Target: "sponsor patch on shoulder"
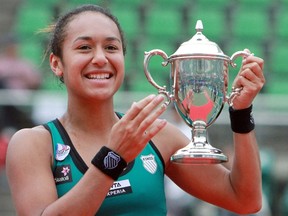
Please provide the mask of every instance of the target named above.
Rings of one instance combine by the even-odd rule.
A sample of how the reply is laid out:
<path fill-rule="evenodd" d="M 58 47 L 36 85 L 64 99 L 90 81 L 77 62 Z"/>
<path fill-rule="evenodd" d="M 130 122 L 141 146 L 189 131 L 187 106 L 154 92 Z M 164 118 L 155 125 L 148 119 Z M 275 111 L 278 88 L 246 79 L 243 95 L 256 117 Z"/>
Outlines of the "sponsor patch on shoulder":
<path fill-rule="evenodd" d="M 58 161 L 63 161 L 69 154 L 71 148 L 70 147 L 70 146 L 58 143 L 57 142 L 57 147 L 55 159 Z"/>
<path fill-rule="evenodd" d="M 72 182 L 72 177 L 70 165 L 63 165 L 61 166 L 57 166 L 54 172 L 54 178 L 56 185 L 69 182 Z"/>

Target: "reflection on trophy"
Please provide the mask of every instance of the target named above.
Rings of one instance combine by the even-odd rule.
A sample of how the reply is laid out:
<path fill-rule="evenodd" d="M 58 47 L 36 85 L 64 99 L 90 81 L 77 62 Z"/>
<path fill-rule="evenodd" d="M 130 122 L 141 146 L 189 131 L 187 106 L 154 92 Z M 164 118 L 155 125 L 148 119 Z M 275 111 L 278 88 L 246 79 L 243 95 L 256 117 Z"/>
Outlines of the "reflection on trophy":
<path fill-rule="evenodd" d="M 229 159 L 223 154 L 221 150 L 213 147 L 207 142 L 207 129 L 217 118 L 221 112 L 226 101 L 232 107 L 233 100 L 241 91 L 241 89 L 232 89 L 230 96 L 227 96 L 228 82 L 228 68 L 229 64 L 233 67 L 237 66 L 233 61 L 239 56 L 246 56 L 250 54 L 243 51 L 239 51 L 234 53 L 231 58 L 225 55 L 221 50 L 216 43 L 210 41 L 202 34 L 203 26 L 201 20 L 198 20 L 196 26 L 196 34 L 190 40 L 183 43 L 181 45 L 175 53 L 168 57 L 164 51 L 158 49 L 154 49 L 145 53 L 144 64 L 144 72 L 149 82 L 158 89 L 158 93 L 164 95 L 167 99 L 166 104 L 168 105 L 172 100 L 178 113 L 185 122 L 191 129 L 192 135 L 191 142 L 185 147 L 177 151 L 170 159 L 174 162 L 181 163 L 204 164 L 208 164 L 225 162 Z M 164 60 L 162 67 L 171 64 L 170 82 L 171 80 L 171 94 L 167 91 L 165 86 L 158 85 L 153 79 L 148 69 L 150 58 L 155 55 L 160 55 Z"/>

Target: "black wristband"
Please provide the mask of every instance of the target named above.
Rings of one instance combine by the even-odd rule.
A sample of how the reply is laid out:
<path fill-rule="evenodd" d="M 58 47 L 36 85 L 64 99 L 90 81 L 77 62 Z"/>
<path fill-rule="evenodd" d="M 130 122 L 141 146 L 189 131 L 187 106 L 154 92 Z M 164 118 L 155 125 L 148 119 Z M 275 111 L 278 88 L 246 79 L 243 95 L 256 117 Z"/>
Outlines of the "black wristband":
<path fill-rule="evenodd" d="M 112 150 L 105 146 L 103 146 L 100 150 L 94 157 L 91 162 L 91 163 L 105 174 L 111 177 L 112 179 L 117 180 L 118 178 L 126 167 L 127 165 L 127 163 L 122 157 Z"/>
<path fill-rule="evenodd" d="M 255 127 L 254 118 L 253 120 L 252 111 L 252 104 L 251 106 L 245 109 L 239 110 L 234 110 L 230 105 L 229 109 L 230 119 L 232 131 L 236 133 L 240 133 L 243 134 L 248 133 L 254 129 Z"/>

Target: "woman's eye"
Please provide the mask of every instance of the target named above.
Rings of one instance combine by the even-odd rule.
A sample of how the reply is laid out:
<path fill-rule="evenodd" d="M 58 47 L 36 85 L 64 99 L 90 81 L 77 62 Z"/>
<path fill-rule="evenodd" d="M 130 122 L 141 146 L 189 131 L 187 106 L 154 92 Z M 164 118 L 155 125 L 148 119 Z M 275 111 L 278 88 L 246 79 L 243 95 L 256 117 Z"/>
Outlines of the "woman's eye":
<path fill-rule="evenodd" d="M 116 46 L 110 45 L 105 48 L 108 50 L 113 51 L 118 50 L 118 47 Z"/>
<path fill-rule="evenodd" d="M 87 50 L 91 48 L 87 45 L 83 45 L 78 48 L 82 50 Z"/>

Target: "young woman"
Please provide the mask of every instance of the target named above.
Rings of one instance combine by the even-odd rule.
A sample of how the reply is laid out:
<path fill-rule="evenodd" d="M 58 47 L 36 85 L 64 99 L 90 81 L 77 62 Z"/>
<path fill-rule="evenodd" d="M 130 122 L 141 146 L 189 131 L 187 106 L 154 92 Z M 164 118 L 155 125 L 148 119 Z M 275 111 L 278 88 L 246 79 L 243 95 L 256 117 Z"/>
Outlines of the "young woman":
<path fill-rule="evenodd" d="M 166 175 L 187 192 L 196 197 L 216 205 L 241 214 L 256 212 L 261 208 L 261 170 L 257 144 L 252 123 L 247 123 L 246 132 L 234 126 L 235 157 L 231 171 L 220 165 L 183 165 L 172 163 L 169 158 L 177 150 L 187 145 L 189 141 L 176 127 L 158 118 L 166 109 L 161 96 L 150 95 L 138 102 L 134 103 L 124 116 L 114 111 L 113 97 L 124 80 L 124 62 L 125 46 L 122 32 L 116 18 L 104 9 L 94 5 L 85 5 L 68 13 L 59 19 L 53 30 L 50 46 L 51 50 L 50 60 L 51 70 L 66 84 L 68 95 L 67 109 L 63 116 L 44 125 L 18 131 L 10 141 L 7 156 L 7 173 L 15 206 L 19 215 L 106 215 L 166 215 L 166 208 L 164 190 L 164 175 Z M 265 82 L 263 74 L 263 60 L 251 55 L 244 60 L 242 68 L 234 82 L 235 87 L 243 87 L 241 95 L 236 97 L 231 115 L 235 116 L 238 112 L 246 118 L 250 115 L 251 104 Z"/>

